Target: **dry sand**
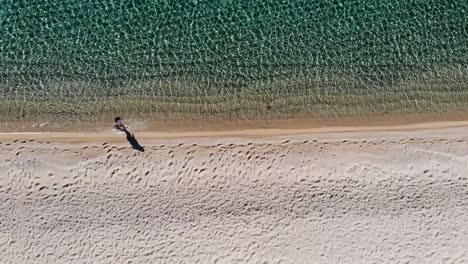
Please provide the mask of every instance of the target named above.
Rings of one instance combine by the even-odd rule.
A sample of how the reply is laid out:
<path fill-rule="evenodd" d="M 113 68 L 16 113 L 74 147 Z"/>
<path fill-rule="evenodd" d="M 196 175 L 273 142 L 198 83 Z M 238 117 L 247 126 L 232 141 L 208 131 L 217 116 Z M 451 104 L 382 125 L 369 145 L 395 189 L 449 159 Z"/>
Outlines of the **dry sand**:
<path fill-rule="evenodd" d="M 330 129 L 286 131 L 271 130 L 265 131 L 170 134 L 145 132 L 136 135 L 146 152 L 132 150 L 122 135 L 61 133 L 55 134 L 0 134 L 0 263 L 464 263 L 468 262 L 468 131 L 466 122 L 412 127 L 360 129 Z M 353 131 L 339 134 L 338 130 Z"/>

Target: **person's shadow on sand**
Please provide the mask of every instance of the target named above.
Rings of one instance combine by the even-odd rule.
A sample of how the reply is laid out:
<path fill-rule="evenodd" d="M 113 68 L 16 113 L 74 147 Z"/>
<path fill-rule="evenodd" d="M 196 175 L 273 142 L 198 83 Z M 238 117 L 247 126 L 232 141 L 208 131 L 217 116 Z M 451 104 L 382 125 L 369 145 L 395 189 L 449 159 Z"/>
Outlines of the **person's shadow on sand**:
<path fill-rule="evenodd" d="M 142 152 L 144 152 L 144 147 L 140 145 L 134 136 L 134 134 L 131 134 L 129 131 L 125 130 L 123 131 L 126 133 L 126 137 L 129 143 L 131 144 L 132 148 Z"/>

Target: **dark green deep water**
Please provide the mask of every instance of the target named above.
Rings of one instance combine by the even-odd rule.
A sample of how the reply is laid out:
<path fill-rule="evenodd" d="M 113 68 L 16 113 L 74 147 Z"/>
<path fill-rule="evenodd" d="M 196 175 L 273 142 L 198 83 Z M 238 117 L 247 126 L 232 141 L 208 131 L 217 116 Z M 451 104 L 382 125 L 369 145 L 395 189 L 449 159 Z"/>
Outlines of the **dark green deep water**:
<path fill-rule="evenodd" d="M 172 0 L 98 1 L 40 0 L 36 1 L 0 0 L 0 115 L 2 120 L 20 120 L 42 118 L 64 118 L 97 119 L 118 113 L 130 116 L 144 116 L 150 118 L 270 118 L 315 117 L 414 112 L 438 112 L 468 109 L 468 0 L 407 0 L 375 1 L 367 0 L 317 1 L 254 0 L 198 1 Z"/>

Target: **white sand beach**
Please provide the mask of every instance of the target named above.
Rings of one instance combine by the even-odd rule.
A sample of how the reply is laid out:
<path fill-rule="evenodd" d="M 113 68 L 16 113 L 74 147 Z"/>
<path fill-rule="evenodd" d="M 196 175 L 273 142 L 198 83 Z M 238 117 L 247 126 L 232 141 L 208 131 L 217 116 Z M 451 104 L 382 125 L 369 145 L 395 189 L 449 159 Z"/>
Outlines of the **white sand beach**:
<path fill-rule="evenodd" d="M 108 133 L 0 133 L 0 263 L 357 263 L 468 263 L 468 123 L 457 122 L 389 128 L 353 128 L 212 132 L 186 132 L 177 134 L 148 132 L 135 133 L 136 138 L 146 151 L 140 152 L 131 148 L 123 135 L 112 135 Z"/>

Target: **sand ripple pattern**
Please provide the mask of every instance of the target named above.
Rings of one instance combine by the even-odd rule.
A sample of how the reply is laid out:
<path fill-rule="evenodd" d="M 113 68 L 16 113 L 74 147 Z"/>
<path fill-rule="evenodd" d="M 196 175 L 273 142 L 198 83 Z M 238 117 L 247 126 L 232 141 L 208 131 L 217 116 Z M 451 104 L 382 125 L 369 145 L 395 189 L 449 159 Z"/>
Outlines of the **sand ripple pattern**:
<path fill-rule="evenodd" d="M 144 153 L 135 152 L 123 144 L 58 144 L 34 141 L 0 142 L 0 263 L 466 263 L 468 259 L 468 190 L 467 186 L 468 146 L 466 139 L 412 138 L 357 140 L 311 140 L 298 139 L 265 141 L 259 140 L 220 140 L 218 144 L 194 139 L 191 143 L 171 141 L 166 144 L 154 143 L 147 145 Z"/>

